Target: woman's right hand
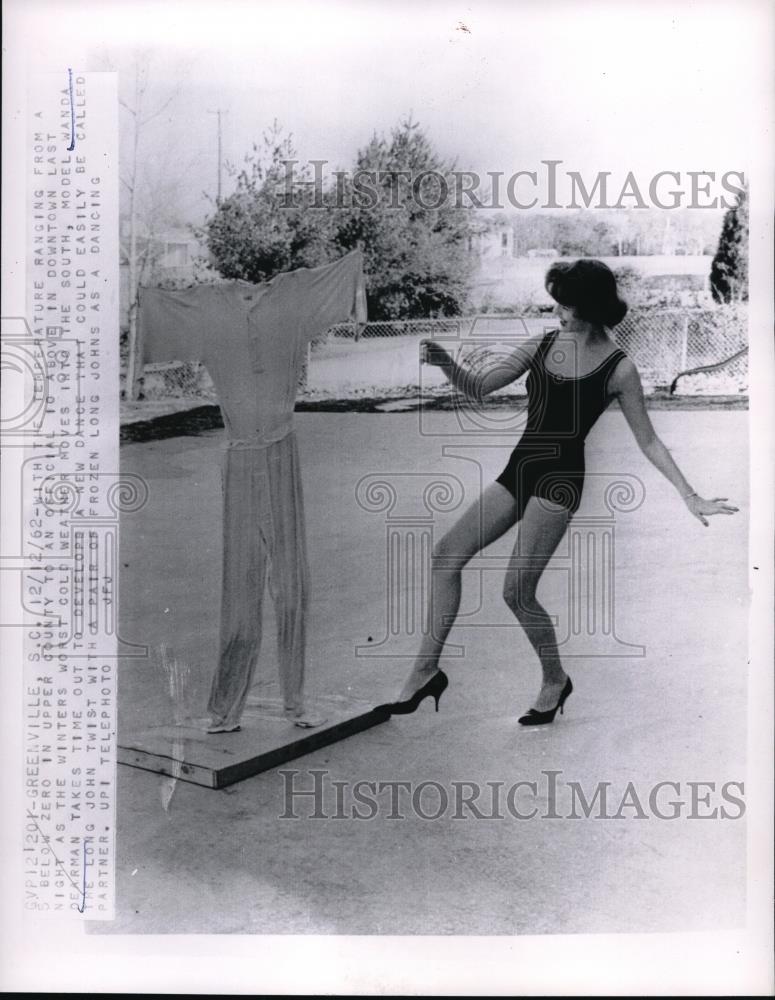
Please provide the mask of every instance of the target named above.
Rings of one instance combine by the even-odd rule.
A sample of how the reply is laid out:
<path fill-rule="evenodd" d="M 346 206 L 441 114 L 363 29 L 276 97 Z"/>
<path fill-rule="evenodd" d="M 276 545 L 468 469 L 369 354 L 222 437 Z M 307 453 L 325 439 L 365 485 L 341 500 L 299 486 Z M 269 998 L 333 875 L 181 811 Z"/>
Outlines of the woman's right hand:
<path fill-rule="evenodd" d="M 421 362 L 430 365 L 440 367 L 445 367 L 450 365 L 452 361 L 451 357 L 444 347 L 433 341 L 429 340 L 424 340 L 420 342 L 421 354 Z"/>
<path fill-rule="evenodd" d="M 696 493 L 692 493 L 683 498 L 689 510 L 706 527 L 709 523 L 706 518 L 708 515 L 721 514 L 730 515 L 739 511 L 739 508 L 728 503 L 728 498 L 713 498 L 712 500 L 704 499 Z"/>

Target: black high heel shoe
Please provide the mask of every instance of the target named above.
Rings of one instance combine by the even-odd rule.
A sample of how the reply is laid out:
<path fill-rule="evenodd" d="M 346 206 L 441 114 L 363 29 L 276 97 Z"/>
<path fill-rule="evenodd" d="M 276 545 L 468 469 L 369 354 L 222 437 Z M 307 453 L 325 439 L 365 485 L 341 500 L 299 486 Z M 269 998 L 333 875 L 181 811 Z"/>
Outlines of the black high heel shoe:
<path fill-rule="evenodd" d="M 435 701 L 435 708 L 437 713 L 440 697 L 449 684 L 447 675 L 440 669 L 409 699 L 386 704 L 384 707 L 389 711 L 391 715 L 410 714 L 416 710 L 425 697 L 432 696 Z"/>
<path fill-rule="evenodd" d="M 528 713 L 518 719 L 519 723 L 525 726 L 529 726 L 542 725 L 552 723 L 558 710 L 563 714 L 563 707 L 565 702 L 573 690 L 573 686 L 570 677 L 568 676 L 556 706 L 552 709 L 545 711 L 539 711 L 535 709 L 530 709 Z"/>

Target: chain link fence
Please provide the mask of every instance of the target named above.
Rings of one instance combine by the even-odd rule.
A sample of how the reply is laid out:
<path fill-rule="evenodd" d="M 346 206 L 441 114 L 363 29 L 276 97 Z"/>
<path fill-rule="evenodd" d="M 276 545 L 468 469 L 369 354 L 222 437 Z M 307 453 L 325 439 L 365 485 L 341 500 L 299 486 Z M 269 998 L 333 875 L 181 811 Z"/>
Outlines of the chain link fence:
<path fill-rule="evenodd" d="M 450 391 L 441 370 L 420 364 L 420 341 L 434 338 L 462 358 L 488 351 L 503 353 L 520 340 L 553 327 L 552 315 L 526 316 L 492 314 L 458 318 L 371 322 L 361 326 L 346 324 L 333 327 L 311 343 L 299 379 L 299 399 L 355 399 Z M 702 309 L 632 309 L 615 331 L 615 339 L 637 365 L 647 394 L 667 389 L 680 372 L 711 365 L 714 369 L 679 379 L 676 394 L 737 396 L 746 392 L 748 383 L 747 352 L 740 354 L 747 344 L 747 310 L 742 304 Z M 200 363 L 172 363 L 145 366 L 140 385 L 140 401 L 180 401 L 181 406 L 218 400 L 208 372 Z M 524 377 L 498 394 L 524 395 Z"/>
<path fill-rule="evenodd" d="M 704 366 L 719 365 L 715 371 L 697 375 L 692 382 L 681 380 L 678 387 L 681 393 L 696 394 L 737 394 L 746 392 L 748 384 L 747 354 L 734 358 L 748 344 L 747 309 L 744 305 L 735 304 L 715 308 L 684 310 L 632 310 L 615 330 L 615 340 L 629 355 L 637 366 L 644 384 L 649 390 L 670 385 L 679 373 Z"/>

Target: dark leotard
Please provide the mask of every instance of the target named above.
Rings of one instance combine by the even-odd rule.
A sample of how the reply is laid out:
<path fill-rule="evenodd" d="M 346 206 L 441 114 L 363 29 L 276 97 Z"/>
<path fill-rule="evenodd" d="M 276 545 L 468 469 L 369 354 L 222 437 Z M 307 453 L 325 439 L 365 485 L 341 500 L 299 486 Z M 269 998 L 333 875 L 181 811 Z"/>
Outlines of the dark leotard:
<path fill-rule="evenodd" d="M 522 517 L 530 496 L 540 497 L 560 505 L 573 513 L 579 507 L 584 481 L 584 441 L 590 429 L 612 400 L 607 389 L 608 380 L 615 367 L 626 355 L 619 347 L 591 372 L 578 377 L 558 376 L 547 370 L 545 361 L 558 335 L 559 330 L 552 330 L 545 336 L 530 363 L 527 381 L 528 411 L 526 427 L 505 468 L 496 481 L 508 489 L 518 502 L 518 517 Z"/>

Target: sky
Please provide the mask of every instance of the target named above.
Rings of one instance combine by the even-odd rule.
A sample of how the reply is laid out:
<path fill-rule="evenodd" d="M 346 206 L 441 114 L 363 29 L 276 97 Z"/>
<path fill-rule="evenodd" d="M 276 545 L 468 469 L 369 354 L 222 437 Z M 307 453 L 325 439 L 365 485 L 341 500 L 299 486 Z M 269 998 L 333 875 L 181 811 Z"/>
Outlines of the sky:
<path fill-rule="evenodd" d="M 600 0 L 524 0 L 462 4 L 376 0 L 278 3 L 238 0 L 114 0 L 110 3 L 72 0 L 65 6 L 40 0 L 9 0 L 14 14 L 29 19 L 28 67 L 54 68 L 75 51 L 86 68 L 119 67 L 128 79 L 137 51 L 151 49 L 153 85 L 161 96 L 171 85 L 180 89 L 158 135 L 148 134 L 146 154 L 176 164 L 192 212 L 202 210 L 202 188 L 214 191 L 217 173 L 215 108 L 223 108 L 223 157 L 237 162 L 274 118 L 293 134 L 301 160 L 324 159 L 334 167 L 348 167 L 373 132 L 386 133 L 409 113 L 424 127 L 437 149 L 464 169 L 487 171 L 541 170 L 541 160 L 552 159 L 591 178 L 606 169 L 622 180 L 629 169 L 647 180 L 657 170 L 746 170 L 769 137 L 762 134 L 762 102 L 771 104 L 772 85 L 769 54 L 771 17 L 764 2 Z"/>

